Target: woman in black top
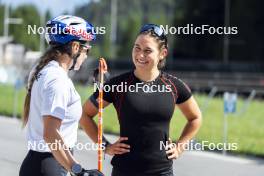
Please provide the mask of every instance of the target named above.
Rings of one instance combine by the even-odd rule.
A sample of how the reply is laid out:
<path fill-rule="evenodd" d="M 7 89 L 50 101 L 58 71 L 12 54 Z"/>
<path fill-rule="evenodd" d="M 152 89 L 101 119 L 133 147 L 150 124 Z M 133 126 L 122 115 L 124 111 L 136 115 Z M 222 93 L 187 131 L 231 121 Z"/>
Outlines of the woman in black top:
<path fill-rule="evenodd" d="M 133 47 L 132 56 L 135 67 L 135 70 L 115 77 L 106 82 L 104 94 L 104 108 L 112 102 L 116 110 L 120 125 L 120 139 L 113 144 L 107 145 L 105 153 L 114 156 L 111 162 L 113 166 L 112 176 L 145 176 L 149 175 L 154 176 L 173 176 L 172 165 L 172 159 L 176 159 L 183 151 L 184 146 L 179 144 L 187 144 L 197 132 L 201 124 L 201 112 L 188 87 L 185 83 L 176 77 L 161 71 L 165 63 L 165 58 L 168 52 L 167 39 L 162 28 L 153 24 L 147 24 L 142 27 Z M 98 90 L 85 103 L 83 109 L 83 114 L 81 120 L 81 125 L 94 142 L 97 142 L 97 126 L 93 119 L 98 112 Z M 188 121 L 181 135 L 174 146 L 169 139 L 169 128 L 170 122 L 176 105 L 180 109 Z M 165 143 L 168 146 L 164 147 Z"/>

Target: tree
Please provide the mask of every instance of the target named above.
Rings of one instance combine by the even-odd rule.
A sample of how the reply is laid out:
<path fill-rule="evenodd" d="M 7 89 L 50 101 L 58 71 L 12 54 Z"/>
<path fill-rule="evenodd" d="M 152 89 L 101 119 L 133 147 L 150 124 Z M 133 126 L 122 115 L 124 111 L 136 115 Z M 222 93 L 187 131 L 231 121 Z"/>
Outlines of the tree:
<path fill-rule="evenodd" d="M 184 1 L 181 1 L 180 7 L 182 11 L 183 15 L 175 15 L 174 26 L 179 26 L 183 27 L 188 25 L 186 24 L 193 24 L 194 27 L 199 27 L 203 25 L 208 25 L 216 27 L 224 25 L 224 1 L 216 1 L 213 3 L 207 0 L 198 1 L 192 0 L 188 0 Z M 222 44 L 223 36 L 217 35 L 211 35 L 207 34 L 203 35 L 187 34 L 179 34 L 177 37 L 177 41 L 175 42 L 174 49 L 175 52 L 173 54 L 174 58 L 179 57 L 187 58 L 194 59 L 192 58 L 213 59 L 220 59 L 222 55 Z"/>
<path fill-rule="evenodd" d="M 38 33 L 34 34 L 31 33 L 30 35 L 28 32 L 28 27 L 29 25 L 33 27 L 35 26 L 36 28 L 40 27 L 40 16 L 38 11 L 36 7 L 32 5 L 22 5 L 13 10 L 12 8 L 10 16 L 14 18 L 21 18 L 23 19 L 23 23 L 22 24 L 14 25 L 10 25 L 10 36 L 11 34 L 14 38 L 14 41 L 18 43 L 24 44 L 27 49 L 35 50 L 39 50 L 39 37 L 40 37 Z"/>
<path fill-rule="evenodd" d="M 116 52 L 118 58 L 131 58 L 131 51 L 135 38 L 139 31 L 141 26 L 146 23 L 154 23 L 166 25 L 166 24 L 171 25 L 174 13 L 174 6 L 175 2 L 172 0 L 163 1 L 157 0 L 145 0 L 137 1 L 121 0 L 117 0 L 117 31 Z M 94 53 L 97 55 L 103 55 L 109 58 L 110 56 L 110 31 L 111 1 L 107 0 L 102 0 L 98 2 L 93 1 L 89 3 L 79 7 L 75 9 L 75 14 L 84 18 L 96 26 L 106 26 L 106 34 L 99 36 L 95 47 L 97 52 L 101 53 Z"/>

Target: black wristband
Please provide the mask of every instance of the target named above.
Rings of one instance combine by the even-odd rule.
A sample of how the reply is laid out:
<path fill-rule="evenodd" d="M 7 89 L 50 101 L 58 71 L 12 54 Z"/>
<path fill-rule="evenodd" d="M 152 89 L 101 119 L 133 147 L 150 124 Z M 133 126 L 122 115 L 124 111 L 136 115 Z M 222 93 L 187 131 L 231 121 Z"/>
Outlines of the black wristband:
<path fill-rule="evenodd" d="M 102 142 L 105 148 L 111 144 L 105 137 L 104 135 L 102 138 Z"/>

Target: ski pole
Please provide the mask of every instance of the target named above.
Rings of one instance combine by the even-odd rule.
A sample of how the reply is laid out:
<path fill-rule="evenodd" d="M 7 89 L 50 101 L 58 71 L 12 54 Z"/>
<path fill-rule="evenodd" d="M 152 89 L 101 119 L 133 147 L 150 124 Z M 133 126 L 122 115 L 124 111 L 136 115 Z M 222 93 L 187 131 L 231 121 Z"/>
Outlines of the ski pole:
<path fill-rule="evenodd" d="M 104 74 L 107 73 L 107 65 L 105 60 L 103 59 L 105 58 L 100 58 L 99 63 L 99 106 L 98 123 L 98 143 L 99 147 L 98 154 L 98 169 L 101 173 L 102 171 L 102 160 L 103 156 L 102 145 L 103 127 L 103 90 L 104 78 Z"/>

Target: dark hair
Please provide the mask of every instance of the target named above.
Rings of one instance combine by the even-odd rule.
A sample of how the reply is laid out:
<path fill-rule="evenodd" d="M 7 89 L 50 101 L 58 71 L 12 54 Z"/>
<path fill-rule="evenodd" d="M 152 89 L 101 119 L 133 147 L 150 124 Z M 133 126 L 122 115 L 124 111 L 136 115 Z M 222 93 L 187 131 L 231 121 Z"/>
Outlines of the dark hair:
<path fill-rule="evenodd" d="M 34 81 L 37 80 L 40 72 L 50 61 L 55 60 L 61 55 L 65 53 L 66 53 L 71 56 L 72 55 L 71 48 L 71 42 L 68 43 L 63 45 L 52 45 L 40 58 L 34 70 L 30 76 L 29 78 L 29 82 L 27 88 L 27 92 L 24 103 L 23 122 L 23 126 L 25 126 L 28 120 L 28 119 L 30 108 L 31 91 L 33 86 Z"/>
<path fill-rule="evenodd" d="M 168 49 L 168 45 L 166 36 L 162 38 L 156 35 L 153 31 L 154 30 L 147 30 L 149 31 L 145 31 L 138 34 L 141 35 L 148 35 L 154 38 L 155 38 L 158 43 L 159 50 L 161 50 L 165 48 Z M 165 58 L 161 60 L 160 60 L 158 64 L 158 69 L 160 70 L 164 68 L 166 63 L 166 59 Z"/>

